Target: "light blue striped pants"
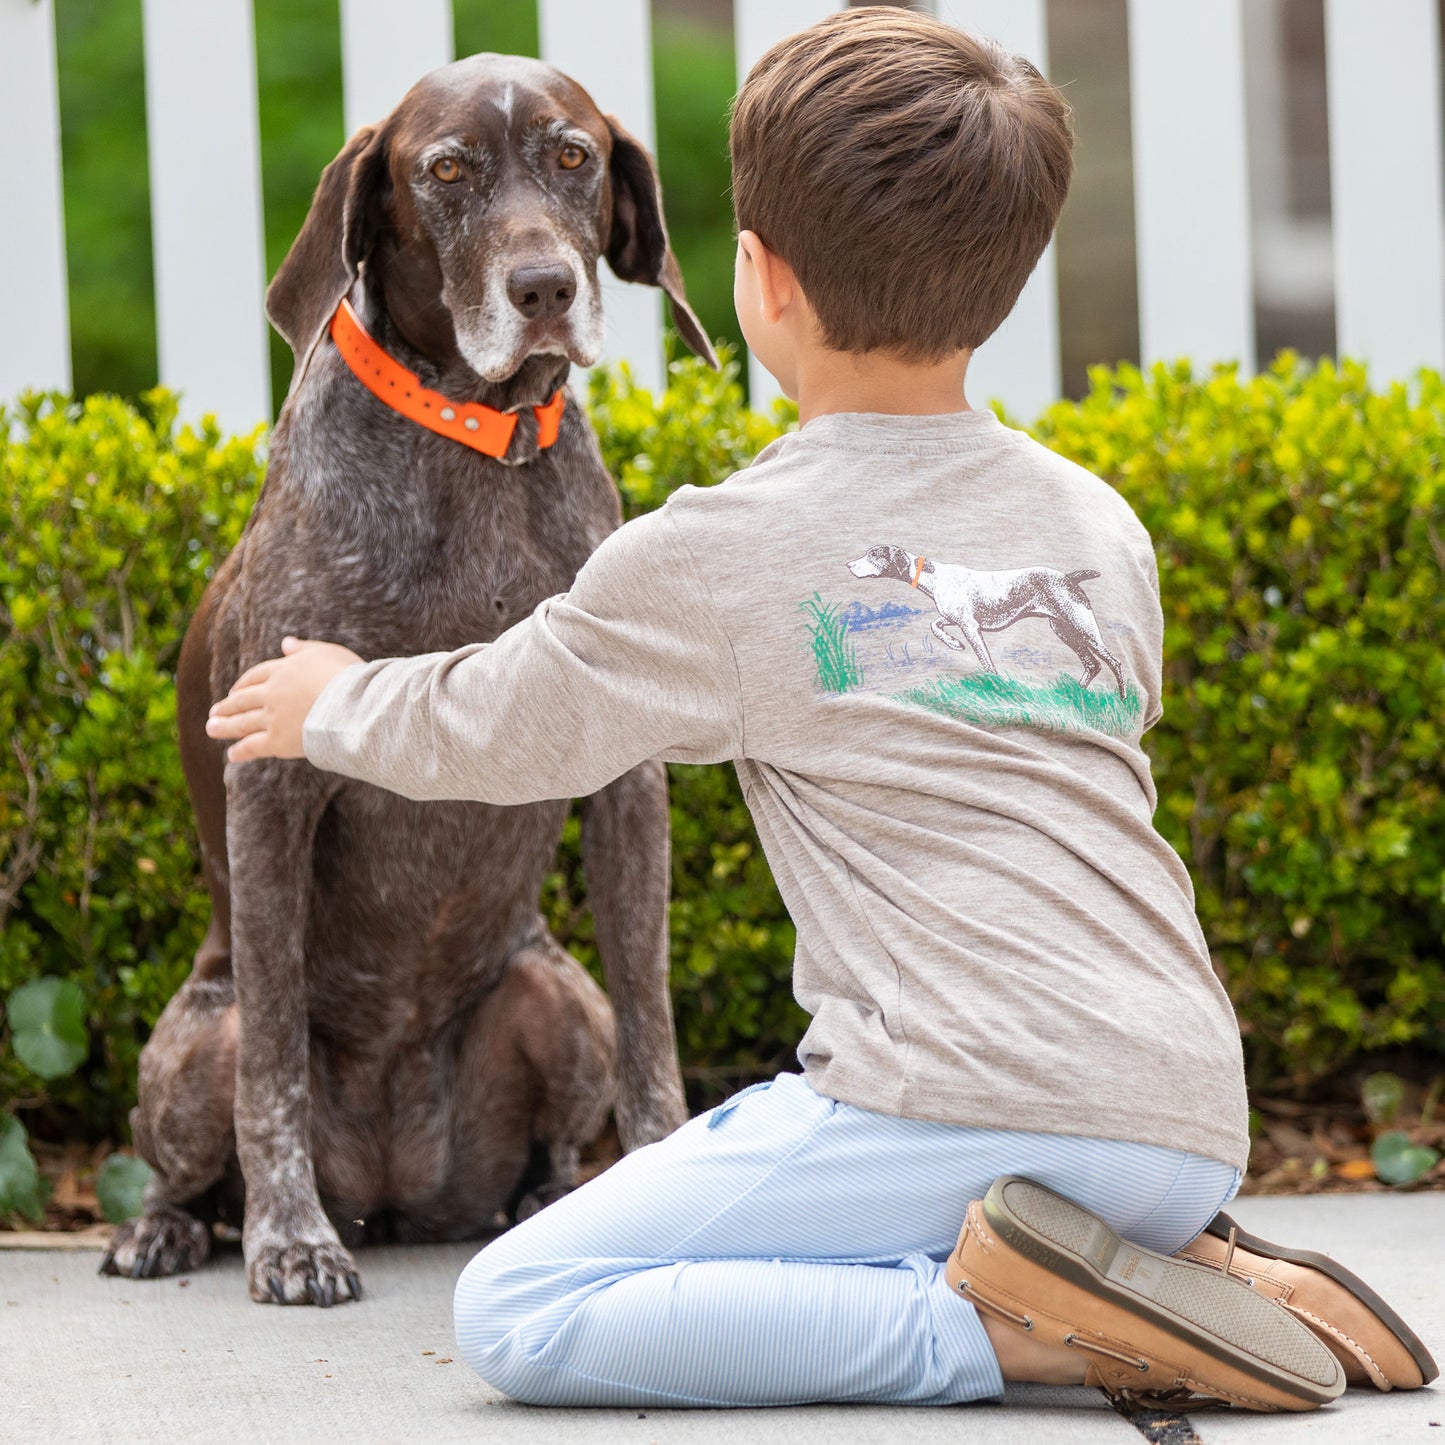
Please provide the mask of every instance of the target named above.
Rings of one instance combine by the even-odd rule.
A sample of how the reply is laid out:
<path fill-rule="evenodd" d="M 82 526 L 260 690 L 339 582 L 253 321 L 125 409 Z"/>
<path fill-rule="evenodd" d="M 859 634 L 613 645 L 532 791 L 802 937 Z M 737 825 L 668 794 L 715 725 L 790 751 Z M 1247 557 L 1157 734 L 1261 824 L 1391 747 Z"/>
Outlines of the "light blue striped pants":
<path fill-rule="evenodd" d="M 786 1074 L 742 1093 L 641 1150 L 489 1244 L 466 1266 L 455 1292 L 458 1351 L 487 1383 L 520 1401 L 556 1405 L 729 1406 L 840 1402 L 957 1403 L 1001 1394 L 1004 1382 L 978 1314 L 947 1288 L 941 1264 L 955 1244 L 968 1203 L 1006 1172 L 1030 1176 L 1086 1206 L 1135 1244 L 1170 1253 L 1194 1238 L 1238 1188 L 1239 1172 L 1219 1161 L 1161 1147 L 1090 1138 L 987 1130 L 900 1119 L 819 1096 L 799 1075 Z"/>

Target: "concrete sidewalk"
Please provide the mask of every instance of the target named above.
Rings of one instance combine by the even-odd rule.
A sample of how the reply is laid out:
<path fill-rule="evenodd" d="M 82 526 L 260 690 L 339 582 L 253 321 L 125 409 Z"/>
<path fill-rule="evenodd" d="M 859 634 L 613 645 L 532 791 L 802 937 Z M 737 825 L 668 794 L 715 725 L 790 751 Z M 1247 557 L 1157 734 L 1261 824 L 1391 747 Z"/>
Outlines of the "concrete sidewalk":
<path fill-rule="evenodd" d="M 0 1251 L 0 1440 L 28 1445 L 56 1442 L 224 1442 L 229 1445 L 468 1441 L 494 1445 L 607 1441 L 643 1445 L 717 1441 L 769 1445 L 806 1439 L 837 1445 L 930 1445 L 969 1440 L 1129 1445 L 1147 1438 L 1092 1390 L 1012 1387 L 1004 1401 L 954 1409 L 830 1406 L 747 1411 L 542 1410 L 513 1404 L 482 1385 L 454 1355 L 450 1315 L 451 1288 L 473 1246 L 375 1248 L 361 1256 L 366 1300 L 327 1311 L 254 1305 L 247 1298 L 237 1249 L 186 1279 L 134 1282 L 96 1276 L 99 1255 L 91 1251 Z M 1332 1252 L 1370 1281 L 1411 1322 L 1438 1358 L 1445 1358 L 1445 1193 L 1241 1200 L 1232 1209 L 1243 1225 L 1265 1237 Z M 1386 1395 L 1354 1390 L 1323 1411 L 1287 1417 L 1205 1410 L 1190 1418 L 1198 1439 L 1210 1445 L 1249 1440 L 1279 1445 L 1365 1445 L 1395 1441 L 1445 1445 L 1445 1389 Z M 1187 1443 L 1188 1431 L 1155 1438 Z"/>

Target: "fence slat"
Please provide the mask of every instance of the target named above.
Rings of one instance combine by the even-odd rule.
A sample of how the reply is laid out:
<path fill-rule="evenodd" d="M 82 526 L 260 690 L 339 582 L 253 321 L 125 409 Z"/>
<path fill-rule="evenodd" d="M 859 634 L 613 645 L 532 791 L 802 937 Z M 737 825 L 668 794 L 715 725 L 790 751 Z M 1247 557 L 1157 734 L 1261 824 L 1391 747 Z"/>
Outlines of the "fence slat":
<path fill-rule="evenodd" d="M 736 67 L 739 86 L 757 60 L 776 42 L 847 6 L 828 0 L 733 0 Z M 782 393 L 776 382 L 766 370 L 750 355 L 748 359 L 750 403 L 755 409 L 766 412 Z"/>
<path fill-rule="evenodd" d="M 182 390 L 188 416 L 214 410 L 225 427 L 240 431 L 270 417 L 270 376 L 263 302 L 265 278 L 253 20 L 250 0 L 143 0 L 147 117 L 160 376 L 163 383 Z"/>
<path fill-rule="evenodd" d="M 1191 0 L 1187 3 L 1128 0 L 1128 32 L 1141 350 L 1145 363 L 1183 354 L 1199 365 L 1237 359 L 1243 373 L 1253 372 L 1255 352 L 1244 112 L 1241 0 Z"/>
<path fill-rule="evenodd" d="M 1326 53 L 1338 354 L 1364 358 L 1378 381 L 1403 378 L 1418 366 L 1445 367 L 1445 291 L 1442 287 L 1442 184 L 1440 128 L 1440 42 L 1438 13 L 1434 0 L 1325 0 Z"/>
<path fill-rule="evenodd" d="M 997 397 L 1024 421 L 1031 421 L 1061 394 L 1061 372 L 1055 251 L 1051 241 L 1009 317 L 979 351 L 969 370 L 968 390 L 976 405 Z M 1045 0 L 938 0 L 936 14 L 948 23 L 998 40 L 1010 53 L 1026 56 L 1045 76 L 1049 73 Z"/>
<path fill-rule="evenodd" d="M 419 78 L 430 70 L 454 60 L 454 32 L 451 0 L 340 0 L 343 74 L 343 111 L 347 136 L 359 127 L 377 121 L 390 112 Z"/>
<path fill-rule="evenodd" d="M 71 365 L 53 0 L 0 0 L 0 196 L 4 197 L 5 216 L 0 228 L 0 349 L 0 402 L 8 401 L 25 387 L 71 389 Z"/>
<path fill-rule="evenodd" d="M 656 153 L 650 15 L 649 0 L 609 0 L 605 5 L 593 0 L 537 0 L 541 57 L 583 85 L 603 112 L 615 116 L 620 124 Z M 601 261 L 598 268 L 607 323 L 603 360 L 627 359 L 638 382 L 656 392 L 664 383 L 661 337 L 663 321 L 661 293 L 652 288 L 618 281 Z M 585 389 L 584 373 L 578 373 L 574 381 Z"/>
<path fill-rule="evenodd" d="M 143 0 L 148 135 L 161 378 L 186 392 L 187 411 L 216 410 L 228 427 L 246 426 L 269 413 L 254 35 L 251 0 Z M 1243 75 L 1242 0 L 1128 1 L 1141 347 L 1145 361 L 1186 353 L 1199 364 L 1230 357 L 1253 369 L 1254 337 Z M 1382 381 L 1424 364 L 1445 369 L 1445 192 L 1437 111 L 1441 77 L 1440 26 L 1433 0 L 1325 0 L 1339 348 L 1367 360 Z M 28 385 L 69 387 L 71 376 L 53 0 L 0 0 L 0 194 L 7 202 L 0 234 L 0 398 Z M 650 147 L 655 141 L 648 0 L 537 0 L 543 54 L 578 79 Z M 416 77 L 453 54 L 451 0 L 340 0 L 348 128 L 385 114 Z M 1051 247 L 1004 328 L 979 352 L 970 389 L 1030 416 L 1059 389 L 1057 293 Z M 627 356 L 649 386 L 662 382 L 659 296 L 615 281 L 603 272 L 609 307 L 608 356 Z M 943 19 L 992 35 L 1045 66 L 1047 0 L 932 0 Z M 842 7 L 838 0 L 733 0 L 735 53 L 740 78 L 774 41 Z M 778 388 L 750 359 L 754 400 L 764 406 Z"/>

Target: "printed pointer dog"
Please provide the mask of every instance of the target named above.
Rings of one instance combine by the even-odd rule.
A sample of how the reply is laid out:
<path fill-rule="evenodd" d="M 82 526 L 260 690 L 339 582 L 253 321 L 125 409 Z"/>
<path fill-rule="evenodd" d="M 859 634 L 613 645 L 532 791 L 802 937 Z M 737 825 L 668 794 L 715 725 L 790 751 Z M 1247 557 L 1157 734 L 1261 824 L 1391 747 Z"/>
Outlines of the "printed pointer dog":
<path fill-rule="evenodd" d="M 666 979 L 668 824 L 663 769 L 645 764 L 584 803 L 583 860 L 601 957 L 614 1006 L 546 931 L 537 902 L 569 806 L 565 800 L 504 808 L 469 802 L 417 802 L 291 759 L 230 764 L 204 730 L 208 706 L 289 633 L 338 641 L 368 658 L 415 654 L 491 639 L 569 584 L 594 547 L 621 522 L 618 497 L 581 408 L 563 386 L 570 364 L 594 361 L 602 341 L 598 256 L 624 279 L 662 287 L 685 342 L 715 365 L 669 248 L 656 177 L 647 153 L 571 80 L 537 61 L 482 54 L 427 74 L 384 122 L 358 131 L 324 173 L 307 220 L 267 293 L 268 314 L 297 354 L 296 376 L 272 438 L 266 484 L 238 544 L 209 586 L 182 646 L 177 679 L 181 748 L 213 911 L 190 977 L 166 1008 L 142 1056 L 133 1137 L 155 1172 L 140 1219 L 118 1230 L 102 1269 L 135 1277 L 191 1270 L 209 1253 L 209 1218 L 241 1219 L 249 1289 L 254 1300 L 327 1305 L 360 1295 L 354 1263 L 341 1238 L 455 1239 L 483 1231 L 500 1208 L 520 1217 L 575 1185 L 579 1148 L 598 1133 L 612 1100 L 627 1149 L 660 1138 L 686 1119 Z M 404 396 L 409 417 L 383 403 L 372 389 Z"/>
<path fill-rule="evenodd" d="M 977 571 L 962 566 L 937 563 L 896 546 L 878 544 L 846 565 L 857 578 L 889 578 L 909 583 L 933 601 L 939 614 L 931 623 L 931 632 L 951 649 L 962 650 L 964 644 L 945 629 L 950 624 L 959 630 L 986 672 L 998 674 L 982 634 L 1002 631 L 1024 617 L 1047 618 L 1054 633 L 1078 655 L 1087 669 L 1081 683 L 1086 689 L 1105 664 L 1113 671 L 1121 698 L 1126 695 L 1121 663 L 1104 647 L 1092 608 L 1079 583 L 1101 575 L 1095 570 L 1064 572 L 1042 566 L 1006 571 Z"/>

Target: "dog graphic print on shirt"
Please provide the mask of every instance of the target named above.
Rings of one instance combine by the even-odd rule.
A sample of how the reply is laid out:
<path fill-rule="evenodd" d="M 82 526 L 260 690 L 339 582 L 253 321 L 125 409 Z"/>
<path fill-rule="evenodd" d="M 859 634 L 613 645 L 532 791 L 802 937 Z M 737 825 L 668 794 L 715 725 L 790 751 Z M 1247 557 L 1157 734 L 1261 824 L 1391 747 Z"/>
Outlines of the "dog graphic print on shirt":
<path fill-rule="evenodd" d="M 974 723 L 1072 731 L 1091 729 L 1124 736 L 1137 728 L 1143 705 L 1139 689 L 1127 681 L 1120 661 L 1105 643 L 1084 583 L 1102 575 L 1088 568 L 1066 572 L 1042 565 L 1003 571 L 982 571 L 944 562 L 892 545 L 876 545 L 845 564 L 854 578 L 903 586 L 933 608 L 913 606 L 910 599 L 888 597 L 872 608 L 859 600 L 847 605 L 825 605 L 819 593 L 805 603 L 818 684 L 826 692 L 877 691 Z M 1068 652 L 997 641 L 991 650 L 986 634 L 1002 634 L 1027 617 L 1044 619 Z M 1055 675 L 1045 683 L 1002 673 L 994 658 L 995 648 L 1008 663 L 1033 673 L 1052 668 Z M 1065 660 L 1082 666 L 1082 676 L 1060 666 Z M 972 657 L 977 667 L 967 667 L 962 657 Z"/>

